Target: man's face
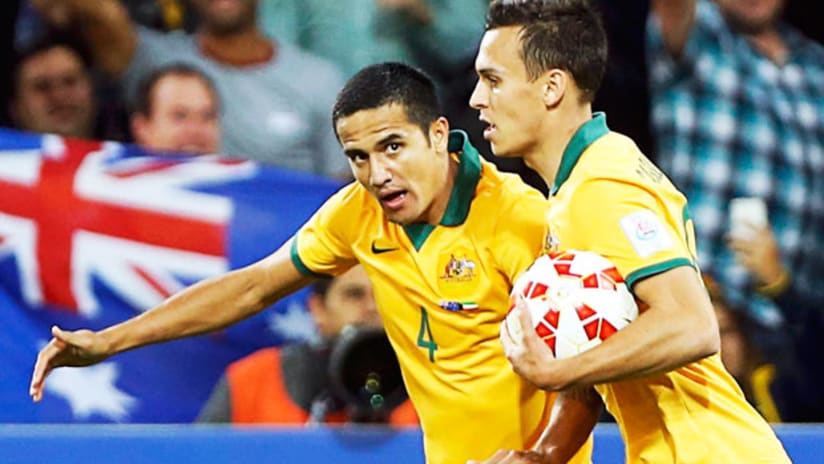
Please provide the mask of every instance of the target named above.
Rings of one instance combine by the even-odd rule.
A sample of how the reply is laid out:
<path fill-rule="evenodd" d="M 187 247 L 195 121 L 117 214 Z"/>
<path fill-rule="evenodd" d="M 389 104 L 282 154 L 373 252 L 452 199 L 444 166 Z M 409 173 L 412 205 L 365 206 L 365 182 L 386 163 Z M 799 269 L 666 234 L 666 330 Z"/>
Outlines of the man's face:
<path fill-rule="evenodd" d="M 735 28 L 744 33 L 753 34 L 758 33 L 773 27 L 780 15 L 784 2 L 783 0 L 716 0 L 719 7 L 727 19 Z"/>
<path fill-rule="evenodd" d="M 158 80 L 149 96 L 151 100 L 149 115 L 135 114 L 132 118 L 132 127 L 135 139 L 138 144 L 147 148 L 160 151 L 193 154 L 214 153 L 219 150 L 221 133 L 218 115 L 218 104 L 215 97 L 205 82 L 197 76 L 169 74 Z"/>
<path fill-rule="evenodd" d="M 341 275 L 333 279 L 322 302 L 315 301 L 310 304 L 320 334 L 326 338 L 335 336 L 347 325 L 362 325 L 379 328 L 382 324 L 375 301 L 372 286 L 363 267 L 358 265 Z"/>
<path fill-rule="evenodd" d="M 523 156 L 530 152 L 541 136 L 541 122 L 546 110 L 543 98 L 543 86 L 537 81 L 530 81 L 524 64 L 520 56 L 521 45 L 519 37 L 520 26 L 512 26 L 489 30 L 483 36 L 475 63 L 475 66 L 479 79 L 470 99 L 470 106 L 479 110 L 481 120 L 488 125 L 484 132 L 484 138 L 489 141 L 493 152 L 497 156 L 506 157 Z"/>
<path fill-rule="evenodd" d="M 211 33 L 222 34 L 233 33 L 245 30 L 255 26 L 258 2 L 257 0 L 191 0 L 201 21 L 201 26 Z"/>
<path fill-rule="evenodd" d="M 11 109 L 18 128 L 36 132 L 57 134 L 66 136 L 92 138 L 93 122 L 96 113 L 91 80 L 80 58 L 73 50 L 63 46 L 57 46 L 31 57 L 22 64 L 19 70 L 19 80 Z"/>
<path fill-rule="evenodd" d="M 360 111 L 337 121 L 337 132 L 345 153 L 349 158 L 354 177 L 375 197 L 390 220 L 400 224 L 420 222 L 439 223 L 450 194 L 449 171 L 449 155 L 447 151 L 448 125 L 442 118 L 433 123 L 426 135 L 419 126 L 409 121 L 405 108 L 395 103 L 374 109 Z"/>

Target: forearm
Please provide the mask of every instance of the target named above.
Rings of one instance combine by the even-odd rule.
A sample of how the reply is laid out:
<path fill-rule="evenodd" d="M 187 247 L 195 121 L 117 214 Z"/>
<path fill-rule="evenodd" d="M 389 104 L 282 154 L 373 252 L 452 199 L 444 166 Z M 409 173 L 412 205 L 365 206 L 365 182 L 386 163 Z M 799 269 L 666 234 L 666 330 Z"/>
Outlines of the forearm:
<path fill-rule="evenodd" d="M 546 377 L 557 383 L 544 385 L 552 389 L 561 389 L 573 386 L 584 386 L 639 377 L 672 370 L 717 352 L 720 344 L 717 322 L 709 299 L 694 270 L 686 265 L 639 282 L 635 288 L 638 298 L 649 303 L 649 308 L 634 321 L 598 346 L 573 358 L 559 360 L 551 365 L 552 372 Z"/>
<path fill-rule="evenodd" d="M 93 56 L 95 64 L 106 73 L 116 77 L 121 75 L 128 66 L 134 54 L 137 44 L 137 34 L 126 9 L 118 0 L 56 0 L 51 2 L 35 2 L 45 4 L 38 7 L 42 14 L 52 23 L 59 22 L 61 17 L 68 21 L 68 25 L 77 31 L 83 38 Z M 55 10 L 60 13 L 52 14 Z"/>
<path fill-rule="evenodd" d="M 602 405 L 600 397 L 592 387 L 570 389 L 559 392 L 552 411 L 550 422 L 535 448 L 543 451 L 550 458 L 548 462 L 568 462 L 584 444 L 590 435 L 601 413 Z"/>
<path fill-rule="evenodd" d="M 246 268 L 200 282 L 173 296 L 155 308 L 136 317 L 102 331 L 110 355 L 145 345 L 206 333 L 223 328 L 260 311 L 280 295 L 264 295 L 256 284 L 255 272 L 261 272 L 253 268 Z"/>

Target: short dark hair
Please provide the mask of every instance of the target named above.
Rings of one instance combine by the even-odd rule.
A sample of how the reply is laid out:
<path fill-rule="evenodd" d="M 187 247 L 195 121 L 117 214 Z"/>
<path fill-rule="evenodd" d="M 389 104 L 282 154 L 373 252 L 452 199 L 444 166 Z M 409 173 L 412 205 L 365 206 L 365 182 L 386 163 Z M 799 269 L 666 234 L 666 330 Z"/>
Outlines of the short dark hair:
<path fill-rule="evenodd" d="M 313 281 L 309 288 L 310 293 L 318 296 L 325 299 L 332 282 L 335 279 L 332 277 L 324 277 L 317 280 Z"/>
<path fill-rule="evenodd" d="M 431 124 L 442 115 L 435 85 L 432 79 L 422 71 L 405 64 L 394 62 L 387 62 L 369 66 L 356 73 L 345 85 L 338 94 L 332 113 L 332 124 L 337 136 L 337 123 L 339 119 L 349 116 L 359 111 L 379 108 L 388 104 L 398 104 L 403 106 L 410 121 L 416 124 L 427 134 Z"/>
<path fill-rule="evenodd" d="M 47 30 L 34 39 L 15 50 L 14 57 L 14 64 L 12 67 L 12 97 L 17 97 L 19 88 L 22 69 L 26 62 L 34 57 L 56 48 L 66 48 L 77 56 L 86 72 L 91 74 L 92 62 L 91 57 L 88 51 L 81 42 L 72 36 L 57 30 Z"/>
<path fill-rule="evenodd" d="M 155 69 L 139 81 L 136 92 L 132 100 L 131 111 L 132 114 L 141 114 L 147 116 L 151 114 L 152 108 L 152 95 L 156 86 L 160 80 L 168 76 L 173 76 L 194 77 L 200 79 L 206 86 L 215 99 L 218 107 L 220 106 L 220 97 L 213 80 L 199 68 L 185 63 L 173 63 Z"/>
<path fill-rule="evenodd" d="M 521 26 L 521 56 L 530 79 L 535 80 L 544 73 L 554 68 L 563 69 L 570 73 L 588 101 L 592 101 L 601 84 L 606 66 L 608 49 L 606 33 L 603 27 L 601 17 L 588 0 L 493 0 L 488 7 L 486 30 L 510 26 Z"/>

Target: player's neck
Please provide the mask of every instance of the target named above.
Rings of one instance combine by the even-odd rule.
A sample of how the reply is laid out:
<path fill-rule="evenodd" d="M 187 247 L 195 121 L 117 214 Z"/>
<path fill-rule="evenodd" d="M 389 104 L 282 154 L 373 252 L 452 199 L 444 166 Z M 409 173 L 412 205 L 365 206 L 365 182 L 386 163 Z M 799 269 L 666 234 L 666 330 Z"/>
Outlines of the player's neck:
<path fill-rule="evenodd" d="M 448 160 L 448 170 L 444 184 L 440 194 L 436 196 L 428 211 L 425 214 L 424 218 L 426 223 L 434 225 L 440 224 L 446 212 L 458 174 L 459 168 L 459 163 L 447 154 Z"/>
<path fill-rule="evenodd" d="M 586 104 L 560 110 L 556 113 L 548 115 L 547 125 L 548 129 L 542 132 L 543 137 L 532 152 L 524 157 L 525 163 L 531 168 L 537 172 L 548 186 L 553 185 L 561 163 L 564 152 L 578 129 L 592 118 L 591 105 Z"/>

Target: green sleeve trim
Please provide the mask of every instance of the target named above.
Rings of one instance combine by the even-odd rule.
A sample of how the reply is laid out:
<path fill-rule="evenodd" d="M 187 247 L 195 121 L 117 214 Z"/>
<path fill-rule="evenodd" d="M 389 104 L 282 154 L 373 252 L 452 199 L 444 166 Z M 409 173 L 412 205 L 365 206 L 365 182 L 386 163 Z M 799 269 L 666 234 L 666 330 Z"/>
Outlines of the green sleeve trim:
<path fill-rule="evenodd" d="M 636 282 L 640 280 L 669 270 L 681 266 L 688 266 L 693 267 L 693 263 L 688 258 L 677 258 L 669 260 L 635 270 L 625 277 L 625 281 L 628 288 L 631 289 Z"/>
<path fill-rule="evenodd" d="M 299 255 L 297 245 L 298 239 L 296 234 L 292 241 L 290 249 L 290 253 L 291 259 L 293 263 L 300 273 L 308 277 L 325 279 L 332 277 L 329 275 L 315 272 L 310 269 L 304 264 Z"/>

